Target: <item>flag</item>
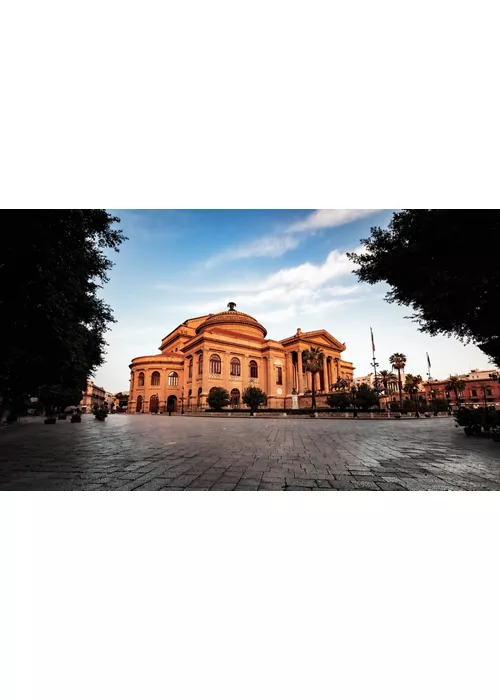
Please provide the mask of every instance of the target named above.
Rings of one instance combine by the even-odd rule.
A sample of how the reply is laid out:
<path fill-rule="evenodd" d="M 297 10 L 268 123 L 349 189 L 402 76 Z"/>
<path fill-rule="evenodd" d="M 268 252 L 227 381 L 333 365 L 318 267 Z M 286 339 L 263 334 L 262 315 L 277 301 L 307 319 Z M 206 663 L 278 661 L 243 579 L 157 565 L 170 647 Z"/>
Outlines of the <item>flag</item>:
<path fill-rule="evenodd" d="M 373 353 L 375 353 L 375 349 L 373 333 L 372 328 L 370 328 L 371 333 L 371 337 L 372 347 Z"/>
<path fill-rule="evenodd" d="M 427 357 L 427 362 L 429 370 L 431 368 L 431 364 L 430 359 L 428 353 L 426 353 Z"/>

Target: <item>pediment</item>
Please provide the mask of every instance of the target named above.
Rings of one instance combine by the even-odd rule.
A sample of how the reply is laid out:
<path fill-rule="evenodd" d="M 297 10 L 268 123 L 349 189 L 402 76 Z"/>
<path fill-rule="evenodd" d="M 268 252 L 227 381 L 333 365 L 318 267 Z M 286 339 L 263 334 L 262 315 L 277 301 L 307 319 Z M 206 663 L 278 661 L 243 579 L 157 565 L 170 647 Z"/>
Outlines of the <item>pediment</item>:
<path fill-rule="evenodd" d="M 346 346 L 325 330 L 321 330 L 301 333 L 300 337 L 300 341 L 305 341 L 313 345 L 326 346 L 341 352 L 345 350 Z"/>

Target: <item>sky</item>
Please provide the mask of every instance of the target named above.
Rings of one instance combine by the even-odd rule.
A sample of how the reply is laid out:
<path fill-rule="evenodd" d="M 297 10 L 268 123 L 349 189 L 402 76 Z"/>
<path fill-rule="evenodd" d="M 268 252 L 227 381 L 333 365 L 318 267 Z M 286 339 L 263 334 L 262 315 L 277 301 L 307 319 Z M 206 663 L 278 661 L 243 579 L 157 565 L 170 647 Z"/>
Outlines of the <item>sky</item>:
<path fill-rule="evenodd" d="M 129 239 L 122 244 L 119 254 L 109 250 L 108 257 L 115 263 L 100 294 L 112 308 L 116 321 L 106 335 L 108 345 L 105 363 L 96 372 L 94 381 L 110 392 L 128 391 L 131 359 L 137 356 L 158 353 L 161 339 L 188 318 L 226 310 L 228 302 L 235 302 L 238 310 L 252 315 L 266 327 L 268 338 L 279 340 L 294 334 L 299 327 L 304 331 L 325 329 L 348 347 L 342 357 L 355 365 L 355 376 L 363 376 L 372 371 L 370 326 L 374 335 L 378 369 L 389 369 L 388 357 L 396 351 L 407 355 L 407 372 L 427 376 L 426 352 L 430 356 L 432 378 L 444 378 L 452 374 L 492 367 L 485 355 L 475 346 L 442 336 L 432 337 L 419 331 L 418 324 L 410 320 L 411 309 L 386 302 L 387 284 L 370 285 L 359 282 L 345 253 L 361 249 L 360 239 L 369 236 L 371 226 L 386 227 L 394 210 L 107 210 L 121 220 L 119 226 Z"/>

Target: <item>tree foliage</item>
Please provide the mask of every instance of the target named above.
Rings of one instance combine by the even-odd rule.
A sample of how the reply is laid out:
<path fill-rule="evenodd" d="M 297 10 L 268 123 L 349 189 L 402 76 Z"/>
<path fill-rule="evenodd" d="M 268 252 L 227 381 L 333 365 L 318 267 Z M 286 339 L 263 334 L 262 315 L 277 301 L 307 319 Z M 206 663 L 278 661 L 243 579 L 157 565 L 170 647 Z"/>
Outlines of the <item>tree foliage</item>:
<path fill-rule="evenodd" d="M 454 392 L 457 403 L 458 405 L 460 401 L 459 394 L 464 391 L 466 385 L 465 381 L 461 379 L 456 375 L 450 375 L 446 385 L 445 386 L 445 390 L 449 392 Z"/>
<path fill-rule="evenodd" d="M 222 387 L 212 387 L 209 392 L 207 399 L 207 402 L 211 408 L 217 411 L 221 409 L 229 404 L 229 392 Z"/>
<path fill-rule="evenodd" d="M 60 385 L 41 386 L 38 391 L 38 398 L 45 411 L 48 415 L 59 412 L 64 412 L 68 406 L 78 406 L 82 397 L 82 392 L 78 389 Z"/>
<path fill-rule="evenodd" d="M 355 387 L 354 396 L 354 405 L 359 408 L 366 409 L 376 406 L 378 401 L 378 392 L 373 389 L 367 383 L 362 383 Z"/>
<path fill-rule="evenodd" d="M 120 231 L 111 227 L 120 220 L 103 210 L 42 210 L 4 211 L 0 213 L 3 233 L 0 263 L 0 317 L 2 321 L 2 341 L 0 345 L 0 394 L 3 404 L 15 410 L 16 404 L 23 394 L 37 395 L 40 387 L 44 385 L 46 393 L 57 392 L 62 387 L 70 391 L 84 391 L 88 377 L 103 363 L 105 346 L 104 333 L 113 321 L 112 310 L 99 295 L 99 290 L 108 279 L 107 274 L 113 263 L 106 257 L 107 248 L 117 251 L 125 238 Z"/>
<path fill-rule="evenodd" d="M 324 357 L 323 351 L 318 347 L 311 347 L 311 348 L 302 352 L 302 360 L 305 367 L 305 370 L 311 372 L 312 376 L 312 409 L 316 410 L 316 387 L 315 376 L 323 369 Z"/>
<path fill-rule="evenodd" d="M 248 406 L 253 410 L 251 411 L 257 410 L 259 406 L 263 405 L 267 400 L 267 394 L 258 387 L 254 386 L 248 386 L 243 392 L 242 397 L 242 401 Z"/>
<path fill-rule="evenodd" d="M 338 391 L 334 393 L 327 396 L 327 404 L 332 408 L 337 409 L 341 411 L 346 410 L 351 404 L 352 398 L 347 392 L 343 391 Z"/>
<path fill-rule="evenodd" d="M 388 392 L 388 386 L 390 382 L 396 381 L 396 375 L 389 370 L 379 370 L 379 381 L 382 385 L 386 396 Z"/>
<path fill-rule="evenodd" d="M 500 297 L 500 210 L 436 210 L 404 210 L 394 214 L 386 230 L 372 226 L 370 237 L 361 241 L 366 250 L 360 254 L 350 253 L 349 257 L 357 266 L 356 273 L 360 281 L 372 284 L 383 281 L 392 287 L 386 296 L 387 301 L 409 306 L 415 312 L 412 318 L 418 322 L 421 330 L 432 335 L 443 334 L 476 343 L 496 364 L 500 364 L 500 327 L 498 320 Z"/>
<path fill-rule="evenodd" d="M 406 356 L 402 353 L 396 352 L 389 357 L 389 361 L 392 367 L 396 369 L 398 374 L 398 385 L 400 401 L 400 405 L 402 402 L 402 389 L 401 370 L 403 370 L 406 364 L 407 360 Z"/>

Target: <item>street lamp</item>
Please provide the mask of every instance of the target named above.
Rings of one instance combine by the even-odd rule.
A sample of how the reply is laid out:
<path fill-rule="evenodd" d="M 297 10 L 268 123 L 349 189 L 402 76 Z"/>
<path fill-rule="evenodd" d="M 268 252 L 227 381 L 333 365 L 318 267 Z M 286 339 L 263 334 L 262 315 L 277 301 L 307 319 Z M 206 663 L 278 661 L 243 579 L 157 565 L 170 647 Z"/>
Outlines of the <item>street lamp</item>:
<path fill-rule="evenodd" d="M 181 415 L 184 415 L 184 387 L 182 388 L 181 397 Z"/>

